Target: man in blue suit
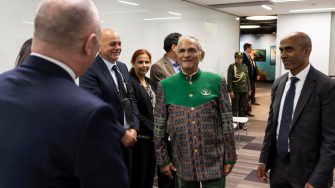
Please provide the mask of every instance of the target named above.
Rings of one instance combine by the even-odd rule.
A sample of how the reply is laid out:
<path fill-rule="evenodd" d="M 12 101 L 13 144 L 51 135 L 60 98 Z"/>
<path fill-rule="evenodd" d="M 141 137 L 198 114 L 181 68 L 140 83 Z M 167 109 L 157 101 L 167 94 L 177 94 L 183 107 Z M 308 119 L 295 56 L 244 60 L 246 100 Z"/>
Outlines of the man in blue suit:
<path fill-rule="evenodd" d="M 138 110 L 136 102 L 133 96 L 133 89 L 130 80 L 128 70 L 125 64 L 119 61 L 118 61 L 121 51 L 122 42 L 118 33 L 111 29 L 103 29 L 101 35 L 101 42 L 98 56 L 97 56 L 93 65 L 80 77 L 79 86 L 92 93 L 116 109 L 118 123 L 122 124 L 123 134 L 120 144 L 123 152 L 124 160 L 129 172 L 129 176 L 131 179 L 132 155 L 131 147 L 137 141 L 137 132 L 139 129 Z"/>
<path fill-rule="evenodd" d="M 39 6 L 35 20 L 35 28 L 31 54 L 20 67 L 0 75 L 0 178 L 0 188 L 44 188 L 48 187 L 61 188 L 94 188 L 117 187 L 123 188 L 130 187 L 126 168 L 123 162 L 121 150 L 119 144 L 122 132 L 121 125 L 117 123 L 115 113 L 111 106 L 75 85 L 74 79 L 83 73 L 91 64 L 94 59 L 99 47 L 100 29 L 97 10 L 91 0 L 45 0 Z"/>

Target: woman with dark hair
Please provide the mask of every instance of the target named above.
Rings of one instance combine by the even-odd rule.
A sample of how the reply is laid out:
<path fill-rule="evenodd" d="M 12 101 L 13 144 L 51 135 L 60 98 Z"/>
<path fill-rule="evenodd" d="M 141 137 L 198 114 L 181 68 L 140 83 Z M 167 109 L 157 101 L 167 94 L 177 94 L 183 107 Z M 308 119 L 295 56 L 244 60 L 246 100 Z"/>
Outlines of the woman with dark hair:
<path fill-rule="evenodd" d="M 153 181 L 155 173 L 155 156 L 153 138 L 153 132 L 154 122 L 153 111 L 155 103 L 155 99 L 156 83 L 151 80 L 144 75 L 149 71 L 151 63 L 151 55 L 146 49 L 140 49 L 135 51 L 131 59 L 132 67 L 129 73 L 131 78 L 133 89 L 134 95 L 136 99 L 139 113 L 140 126 L 139 131 L 137 137 L 137 141 L 133 147 L 133 157 L 131 188 L 153 188 Z"/>
<path fill-rule="evenodd" d="M 26 57 L 30 55 L 31 51 L 32 38 L 31 38 L 27 40 L 23 43 L 23 44 L 19 53 L 16 59 L 15 67 L 16 67 L 20 66 L 25 59 Z"/>

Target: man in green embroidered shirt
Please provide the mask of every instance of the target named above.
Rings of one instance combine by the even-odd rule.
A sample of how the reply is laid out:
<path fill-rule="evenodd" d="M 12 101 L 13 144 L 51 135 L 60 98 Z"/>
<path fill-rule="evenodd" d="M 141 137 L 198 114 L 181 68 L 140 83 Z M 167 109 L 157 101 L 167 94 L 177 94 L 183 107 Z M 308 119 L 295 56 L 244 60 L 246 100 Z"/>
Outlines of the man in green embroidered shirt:
<path fill-rule="evenodd" d="M 225 178 L 231 171 L 236 161 L 236 152 L 233 127 L 231 106 L 228 95 L 225 79 L 216 74 L 202 71 L 198 68 L 201 54 L 199 41 L 195 37 L 182 36 L 179 41 L 177 47 L 177 57 L 181 67 L 181 72 L 161 81 L 158 90 L 157 97 L 157 101 L 154 114 L 155 118 L 154 138 L 156 154 L 156 161 L 163 173 L 172 179 L 172 171 L 176 171 L 177 175 L 176 184 L 176 188 L 200 187 L 200 181 L 203 188 L 218 187 L 224 187 L 225 183 Z M 166 149 L 165 137 L 167 133 L 170 135 L 172 142 L 173 159 L 170 159 Z"/>

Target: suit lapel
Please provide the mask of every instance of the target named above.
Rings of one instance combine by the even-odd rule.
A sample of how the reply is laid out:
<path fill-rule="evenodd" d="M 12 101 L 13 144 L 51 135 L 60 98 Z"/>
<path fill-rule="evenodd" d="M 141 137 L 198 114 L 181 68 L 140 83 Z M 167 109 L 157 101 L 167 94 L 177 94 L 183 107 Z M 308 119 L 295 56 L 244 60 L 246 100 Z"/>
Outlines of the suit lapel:
<path fill-rule="evenodd" d="M 117 87 L 112 77 L 110 72 L 104 62 L 100 57 L 101 56 L 97 56 L 96 61 L 99 67 L 99 68 L 110 85 L 113 91 L 116 95 L 118 95 L 117 90 L 118 92 Z"/>
<path fill-rule="evenodd" d="M 163 61 L 166 69 L 169 74 L 171 75 L 175 74 L 175 72 L 171 63 L 169 59 L 165 56 L 164 55 Z"/>
<path fill-rule="evenodd" d="M 316 75 L 315 70 L 311 65 L 311 67 L 305 81 L 299 98 L 295 109 L 291 125 L 290 130 L 290 132 L 295 125 L 305 106 L 310 98 L 316 84 Z"/>
<path fill-rule="evenodd" d="M 278 87 L 275 92 L 275 96 L 276 96 L 273 103 L 273 110 L 274 118 L 273 120 L 275 121 L 274 124 L 276 128 L 278 125 L 278 121 L 280 106 L 281 101 L 282 97 L 285 87 L 286 82 L 288 77 L 288 74 L 286 73 L 279 82 L 278 85 Z M 275 129 L 274 129 L 275 131 L 277 130 Z"/>

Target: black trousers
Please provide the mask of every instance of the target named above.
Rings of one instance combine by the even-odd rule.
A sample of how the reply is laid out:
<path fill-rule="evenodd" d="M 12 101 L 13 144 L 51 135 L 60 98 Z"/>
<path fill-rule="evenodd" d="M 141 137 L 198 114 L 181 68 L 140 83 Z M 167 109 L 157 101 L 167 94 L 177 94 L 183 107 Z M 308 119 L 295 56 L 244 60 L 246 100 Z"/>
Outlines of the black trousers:
<path fill-rule="evenodd" d="M 172 180 L 168 178 L 169 177 L 160 172 L 160 168 L 158 166 L 157 168 L 158 185 L 159 188 L 175 188 L 175 181 L 176 177 L 174 173 L 173 176 L 174 174 L 174 179 Z M 172 158 L 171 141 L 168 141 L 166 137 L 167 148 L 170 158 L 171 160 Z"/>
<path fill-rule="evenodd" d="M 132 178 L 132 149 L 128 147 L 125 147 L 121 142 L 121 149 L 123 153 L 123 156 L 124 162 L 126 166 L 128 171 L 129 179 L 130 181 Z"/>
<path fill-rule="evenodd" d="M 137 142 L 135 143 L 133 148 L 132 151 L 132 174 L 131 187 L 134 188 L 152 188 L 153 186 L 153 182 L 155 174 L 156 164 L 155 157 L 154 144 L 152 139 L 148 139 L 138 138 Z"/>
<path fill-rule="evenodd" d="M 285 158 L 281 158 L 277 156 L 276 157 L 272 169 L 271 167 L 270 176 L 270 187 L 273 188 L 300 188 L 303 186 L 296 183 L 289 179 L 289 167 L 290 163 L 289 159 L 289 155 L 288 154 Z"/>
<path fill-rule="evenodd" d="M 253 104 L 254 103 L 256 102 L 255 95 L 255 88 L 256 82 L 254 82 L 250 81 L 251 91 L 251 96 L 250 94 L 249 98 Z"/>

